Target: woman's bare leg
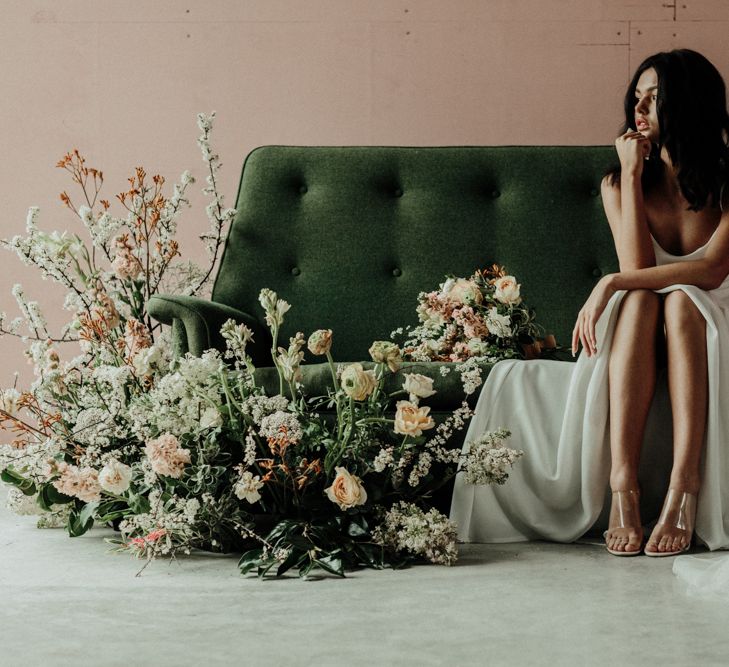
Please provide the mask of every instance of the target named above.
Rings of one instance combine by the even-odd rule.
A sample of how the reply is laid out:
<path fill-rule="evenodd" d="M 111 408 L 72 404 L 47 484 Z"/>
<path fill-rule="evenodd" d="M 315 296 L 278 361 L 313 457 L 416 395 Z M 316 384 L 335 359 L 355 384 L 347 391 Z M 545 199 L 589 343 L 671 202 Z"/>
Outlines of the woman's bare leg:
<path fill-rule="evenodd" d="M 668 383 L 673 419 L 673 464 L 669 488 L 696 494 L 700 487 L 699 466 L 706 424 L 708 397 L 708 376 L 705 320 L 690 298 L 681 290 L 676 290 L 665 295 L 664 312 L 668 358 Z M 660 523 L 655 527 L 646 547 L 652 551 L 677 551 L 692 538 L 688 531 Z"/>
<path fill-rule="evenodd" d="M 657 336 L 662 334 L 662 296 L 650 290 L 630 290 L 622 299 L 610 352 L 609 376 L 611 464 L 610 484 L 613 491 L 638 489 L 638 465 L 647 417 L 654 393 L 656 382 L 656 350 Z M 639 551 L 642 545 L 643 533 L 637 505 L 637 496 L 631 496 L 633 505 L 629 514 L 636 525 L 620 527 L 615 505 L 611 513 L 606 541 L 608 548 L 618 551 Z"/>

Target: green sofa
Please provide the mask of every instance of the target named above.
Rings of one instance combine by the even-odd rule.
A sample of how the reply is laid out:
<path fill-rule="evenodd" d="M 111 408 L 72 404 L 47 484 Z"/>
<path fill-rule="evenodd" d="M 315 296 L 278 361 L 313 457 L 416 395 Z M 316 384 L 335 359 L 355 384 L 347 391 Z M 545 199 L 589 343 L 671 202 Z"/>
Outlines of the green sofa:
<path fill-rule="evenodd" d="M 218 327 L 229 317 L 248 323 L 257 334 L 254 355 L 257 365 L 266 365 L 270 348 L 257 295 L 262 287 L 270 287 L 291 303 L 281 340 L 300 330 L 307 334 L 318 328 L 334 329 L 333 355 L 337 361 L 363 360 L 373 339 L 387 339 L 395 327 L 416 323 L 416 298 L 420 291 L 435 288 L 447 273 L 465 276 L 497 261 L 519 278 L 527 301 L 536 309 L 539 321 L 564 344 L 568 344 L 577 312 L 601 274 L 617 270 L 617 263 L 600 196 L 600 181 L 605 169 L 616 160 L 613 147 L 310 147 L 266 146 L 253 150 L 244 162 L 236 204 L 237 212 L 229 234 L 210 301 L 190 297 L 159 295 L 149 302 L 150 315 L 173 327 L 178 352 L 199 355 L 206 348 L 223 346 Z"/>
<path fill-rule="evenodd" d="M 520 281 L 525 299 L 537 311 L 538 321 L 564 345 L 569 345 L 575 317 L 600 275 L 617 270 L 617 262 L 600 195 L 601 177 L 616 158 L 614 147 L 503 146 L 493 147 L 330 147 L 266 146 L 253 150 L 244 161 L 235 213 L 210 301 L 189 297 L 160 295 L 149 300 L 149 314 L 172 327 L 177 351 L 199 355 L 208 347 L 223 348 L 219 328 L 229 316 L 252 327 L 256 339 L 252 354 L 262 383 L 276 393 L 279 385 L 271 364 L 269 339 L 258 298 L 261 287 L 271 288 L 292 304 L 279 339 L 285 343 L 298 330 L 308 335 L 317 328 L 334 330 L 332 354 L 337 362 L 369 360 L 368 349 L 373 340 L 386 339 L 395 328 L 417 322 L 416 301 L 419 292 L 436 288 L 447 273 L 468 277 L 475 269 L 501 263 Z M 444 377 L 421 366 L 417 370 L 435 377 L 438 394 L 429 400 L 435 416 L 460 404 L 463 394 L 455 372 Z M 324 393 L 330 374 L 316 358 L 305 367 L 304 383 L 310 394 Z M 446 510 L 451 494 L 446 488 L 439 507 Z"/>

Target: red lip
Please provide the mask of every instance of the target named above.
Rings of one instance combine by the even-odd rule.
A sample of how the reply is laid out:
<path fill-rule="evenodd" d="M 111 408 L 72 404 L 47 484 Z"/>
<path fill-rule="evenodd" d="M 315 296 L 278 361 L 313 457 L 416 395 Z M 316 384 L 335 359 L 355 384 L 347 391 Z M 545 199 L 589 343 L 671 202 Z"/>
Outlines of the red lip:
<path fill-rule="evenodd" d="M 647 121 L 641 118 L 636 118 L 636 127 L 641 126 L 648 127 L 649 125 Z"/>

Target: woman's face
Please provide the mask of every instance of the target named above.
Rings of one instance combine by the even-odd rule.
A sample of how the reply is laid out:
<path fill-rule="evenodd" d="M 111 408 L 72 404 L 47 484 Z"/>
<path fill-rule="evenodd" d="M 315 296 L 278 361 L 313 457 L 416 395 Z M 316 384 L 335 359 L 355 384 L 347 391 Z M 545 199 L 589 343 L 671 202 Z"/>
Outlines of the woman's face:
<path fill-rule="evenodd" d="M 645 136 L 650 139 L 653 143 L 657 143 L 659 138 L 659 127 L 656 109 L 657 96 L 658 92 L 658 80 L 656 71 L 651 67 L 642 73 L 637 83 L 635 91 L 635 98 L 634 117 L 637 131 L 641 132 Z"/>

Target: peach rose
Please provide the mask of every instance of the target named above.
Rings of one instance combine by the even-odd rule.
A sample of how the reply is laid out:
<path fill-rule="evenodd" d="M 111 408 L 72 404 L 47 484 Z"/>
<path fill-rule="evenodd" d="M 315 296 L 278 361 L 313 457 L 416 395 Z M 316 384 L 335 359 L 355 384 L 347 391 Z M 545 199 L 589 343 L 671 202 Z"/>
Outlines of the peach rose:
<path fill-rule="evenodd" d="M 518 304 L 521 302 L 520 293 L 520 285 L 518 284 L 513 276 L 503 276 L 494 282 L 495 289 L 494 298 L 500 302 L 506 304 Z"/>
<path fill-rule="evenodd" d="M 362 483 L 360 478 L 351 474 L 343 467 L 338 466 L 335 468 L 336 476 L 331 486 L 324 490 L 329 499 L 339 505 L 340 509 L 345 510 L 352 507 L 364 504 L 367 500 L 367 494 Z"/>
<path fill-rule="evenodd" d="M 395 433 L 413 436 L 420 436 L 422 431 L 434 428 L 435 424 L 433 420 L 429 415 L 430 407 L 419 407 L 415 404 L 409 401 L 398 401 L 396 405 L 396 411 L 394 429 Z"/>
<path fill-rule="evenodd" d="M 483 299 L 482 293 L 476 284 L 471 280 L 461 278 L 455 281 L 447 292 L 447 297 L 452 300 L 463 304 L 470 305 L 480 304 Z"/>

